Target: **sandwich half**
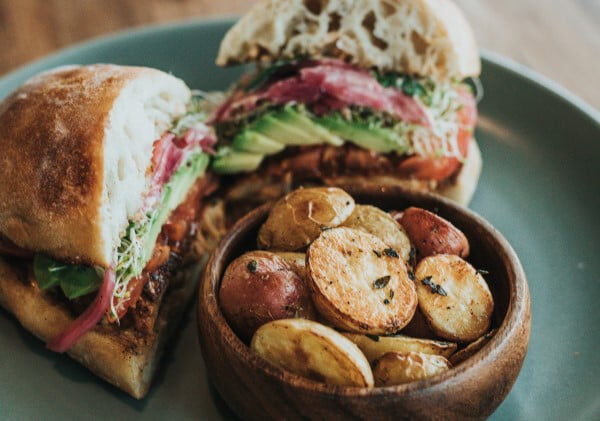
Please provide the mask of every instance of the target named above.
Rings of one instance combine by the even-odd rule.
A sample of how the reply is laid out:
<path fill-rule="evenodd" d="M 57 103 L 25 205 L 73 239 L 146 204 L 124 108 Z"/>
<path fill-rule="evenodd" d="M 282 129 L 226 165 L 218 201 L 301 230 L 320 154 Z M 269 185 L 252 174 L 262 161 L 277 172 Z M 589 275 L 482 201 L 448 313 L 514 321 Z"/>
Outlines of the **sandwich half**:
<path fill-rule="evenodd" d="M 199 260 L 223 233 L 223 204 L 207 198 L 216 190 L 218 179 L 205 173 L 215 139 L 205 122 L 204 104 L 181 80 L 155 69 L 104 65 L 62 67 L 33 77 L 0 104 L 0 255 L 0 304 L 15 316 L 24 327 L 44 341 L 51 350 L 65 352 L 98 375 L 137 398 L 145 396 L 162 351 L 192 295 L 198 276 L 194 272 Z"/>
<path fill-rule="evenodd" d="M 475 91 L 465 80 L 480 75 L 480 59 L 471 29 L 460 10 L 449 0 L 261 0 L 229 30 L 221 44 L 216 63 L 222 66 L 255 62 L 256 70 L 243 77 L 229 92 L 228 97 L 210 118 L 218 137 L 218 148 L 213 167 L 218 173 L 230 175 L 232 186 L 226 195 L 229 201 L 258 202 L 271 199 L 300 184 L 329 184 L 343 187 L 400 185 L 408 188 L 439 193 L 463 204 L 468 203 L 476 187 L 481 167 L 481 156 L 473 135 L 477 116 Z"/>

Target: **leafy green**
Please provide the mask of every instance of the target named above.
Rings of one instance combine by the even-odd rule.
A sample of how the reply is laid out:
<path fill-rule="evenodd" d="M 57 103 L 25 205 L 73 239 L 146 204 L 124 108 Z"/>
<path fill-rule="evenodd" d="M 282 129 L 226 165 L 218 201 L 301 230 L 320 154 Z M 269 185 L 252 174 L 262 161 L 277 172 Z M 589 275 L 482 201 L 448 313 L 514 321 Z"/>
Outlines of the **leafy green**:
<path fill-rule="evenodd" d="M 246 85 L 245 90 L 248 92 L 252 91 L 259 87 L 276 73 L 281 70 L 285 67 L 290 65 L 293 61 L 291 60 L 281 59 L 276 61 L 267 67 L 258 72 L 258 74 Z"/>
<path fill-rule="evenodd" d="M 381 73 L 375 72 L 375 76 L 379 83 L 384 87 L 389 87 L 401 89 L 406 95 L 422 97 L 426 94 L 426 89 L 425 85 L 430 81 L 428 80 L 420 79 L 399 73 L 395 72 L 391 72 Z"/>
<path fill-rule="evenodd" d="M 70 265 L 59 262 L 43 254 L 36 254 L 34 258 L 34 273 L 40 287 L 43 290 L 59 285 L 67 298 L 72 299 L 88 294 L 98 289 L 102 282 L 102 275 L 101 271 L 89 266 L 77 265 Z"/>

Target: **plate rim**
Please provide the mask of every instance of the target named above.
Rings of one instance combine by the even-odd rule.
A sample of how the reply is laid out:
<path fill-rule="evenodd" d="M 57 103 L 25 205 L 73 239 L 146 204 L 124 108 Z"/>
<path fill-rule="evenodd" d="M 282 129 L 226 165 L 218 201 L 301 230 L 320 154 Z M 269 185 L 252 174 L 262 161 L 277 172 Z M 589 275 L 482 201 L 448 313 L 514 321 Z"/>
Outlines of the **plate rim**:
<path fill-rule="evenodd" d="M 73 54 L 79 51 L 97 47 L 117 41 L 127 37 L 139 37 L 158 32 L 166 32 L 176 29 L 207 25 L 233 24 L 241 16 L 224 14 L 206 18 L 193 18 L 178 20 L 166 23 L 150 24 L 118 31 L 94 37 L 75 43 L 23 64 L 0 77 L 0 86 L 15 84 L 29 73 L 35 74 L 45 68 L 46 64 L 64 55 Z M 515 76 L 526 80 L 550 92 L 569 103 L 573 107 L 585 115 L 600 129 L 600 111 L 580 97 L 559 83 L 529 67 L 499 53 L 485 49 L 480 49 L 481 59 L 502 68 Z"/>

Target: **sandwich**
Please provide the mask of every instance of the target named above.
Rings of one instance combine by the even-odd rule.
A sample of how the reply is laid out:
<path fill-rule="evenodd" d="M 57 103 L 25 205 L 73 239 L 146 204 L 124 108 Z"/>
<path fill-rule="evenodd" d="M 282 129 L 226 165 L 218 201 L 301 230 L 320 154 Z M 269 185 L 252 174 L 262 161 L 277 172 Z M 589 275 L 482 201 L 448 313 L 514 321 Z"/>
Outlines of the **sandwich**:
<path fill-rule="evenodd" d="M 274 199 L 300 184 L 326 184 L 346 188 L 397 186 L 440 194 L 466 205 L 474 192 L 481 169 L 481 155 L 473 135 L 477 114 L 476 101 L 480 60 L 470 26 L 457 6 L 448 0 L 261 0 L 227 32 L 220 46 L 216 64 L 224 66 L 256 62 L 256 67 L 231 88 L 226 99 L 210 118 L 219 140 L 213 170 L 227 176 L 228 189 L 226 197 L 229 202 L 259 202 Z"/>
<path fill-rule="evenodd" d="M 162 352 L 195 290 L 198 263 L 223 233 L 223 205 L 212 197 L 219 180 L 206 172 L 215 139 L 205 121 L 209 107 L 178 78 L 150 68 L 104 65 L 60 67 L 31 78 L 0 104 L 0 304 L 28 330 L 47 343 L 48 349 L 69 355 L 101 377 L 138 399 L 146 394 Z"/>

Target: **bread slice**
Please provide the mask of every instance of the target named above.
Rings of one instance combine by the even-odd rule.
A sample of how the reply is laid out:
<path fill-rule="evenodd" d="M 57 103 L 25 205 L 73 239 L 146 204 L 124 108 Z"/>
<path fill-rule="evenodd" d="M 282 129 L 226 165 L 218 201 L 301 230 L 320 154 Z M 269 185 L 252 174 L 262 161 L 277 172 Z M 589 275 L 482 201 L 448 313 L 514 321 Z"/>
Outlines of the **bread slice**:
<path fill-rule="evenodd" d="M 223 233 L 224 224 L 223 206 L 219 203 L 209 206 L 203 214 L 199 229 L 200 236 L 195 239 L 194 251 L 205 253 L 202 259 L 179 269 L 175 274 L 161 298 L 154 301 L 145 300 L 143 320 L 152 330 L 142 336 L 134 326 L 100 325 L 87 333 L 69 349 L 68 355 L 100 377 L 138 399 L 146 395 L 166 344 L 180 323 L 183 313 L 194 294 L 201 271 L 209 251 Z M 30 262 L 21 260 L 0 258 L 0 305 L 15 316 L 24 328 L 45 342 L 62 332 L 74 321 L 74 317 L 62 301 L 50 292 L 40 290 L 34 278 Z"/>
<path fill-rule="evenodd" d="M 171 126 L 173 119 L 185 112 L 191 93 L 181 80 L 155 69 L 109 65 L 67 66 L 43 73 L 29 80 L 0 104 L 0 233 L 20 247 L 35 252 L 44 252 L 58 259 L 105 267 L 109 265 L 122 231 L 141 207 L 148 182 L 147 171 L 151 163 L 154 142 Z"/>
<path fill-rule="evenodd" d="M 471 28 L 459 8 L 450 0 L 262 0 L 252 7 L 226 35 L 221 44 L 217 60 L 218 65 L 227 65 L 252 61 L 273 61 L 280 58 L 292 58 L 300 56 L 315 58 L 329 57 L 340 58 L 364 68 L 376 68 L 381 71 L 393 71 L 442 79 L 462 79 L 480 74 L 480 58 Z"/>

